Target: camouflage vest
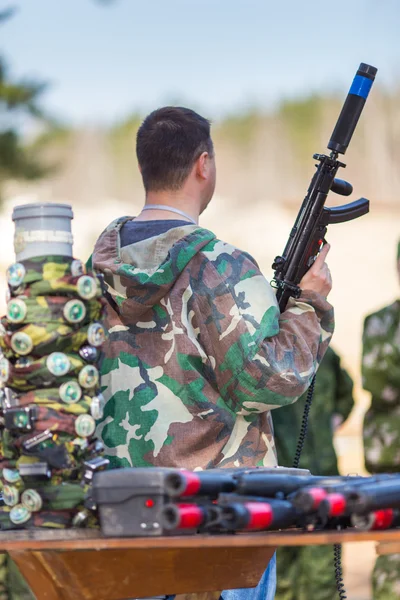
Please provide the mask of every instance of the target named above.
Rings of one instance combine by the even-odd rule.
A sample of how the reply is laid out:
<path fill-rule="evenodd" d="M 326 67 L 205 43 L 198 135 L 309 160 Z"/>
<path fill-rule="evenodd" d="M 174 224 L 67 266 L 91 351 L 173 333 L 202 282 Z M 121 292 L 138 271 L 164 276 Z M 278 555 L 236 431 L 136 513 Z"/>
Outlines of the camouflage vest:
<path fill-rule="evenodd" d="M 400 470 L 400 446 L 398 440 L 400 428 L 400 299 L 368 317 L 364 321 L 362 371 L 363 387 L 372 393 L 371 406 L 365 416 L 363 433 L 366 469 L 372 473 L 379 472 L 396 472 Z"/>

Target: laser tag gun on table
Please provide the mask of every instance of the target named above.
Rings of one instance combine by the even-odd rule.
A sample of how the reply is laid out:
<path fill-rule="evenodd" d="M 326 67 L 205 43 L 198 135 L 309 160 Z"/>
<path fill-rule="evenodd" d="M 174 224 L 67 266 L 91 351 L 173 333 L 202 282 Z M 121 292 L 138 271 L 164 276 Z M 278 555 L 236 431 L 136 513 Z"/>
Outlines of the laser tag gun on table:
<path fill-rule="evenodd" d="M 205 533 L 214 534 L 299 528 L 317 530 L 350 527 L 366 530 L 392 528 L 400 524 L 400 476 L 383 474 L 371 477 L 352 476 L 342 477 L 311 476 L 306 470 L 278 468 L 233 469 L 229 470 L 217 469 L 199 472 L 148 467 L 150 468 L 120 469 L 96 473 L 93 478 L 93 499 L 99 511 L 102 533 L 108 537 L 173 535 Z"/>
<path fill-rule="evenodd" d="M 400 476 L 385 474 L 372 477 L 352 476 L 336 476 L 332 477 L 278 473 L 273 470 L 255 469 L 227 475 L 219 470 L 198 473 L 182 472 L 172 472 L 166 475 L 164 483 L 166 493 L 172 500 L 162 508 L 160 520 L 166 531 L 187 531 L 196 527 L 202 532 L 206 531 L 215 533 L 242 531 L 279 530 L 291 528 L 334 529 L 352 526 L 364 529 L 386 529 L 400 524 Z"/>
<path fill-rule="evenodd" d="M 276 490 L 276 478 L 280 479 L 286 475 L 296 476 L 296 480 L 311 474 L 308 470 L 281 467 L 273 468 L 262 468 L 212 469 L 198 473 L 187 471 L 183 472 L 177 469 L 147 467 L 145 468 L 124 468 L 95 473 L 93 477 L 92 498 L 98 509 L 102 532 L 106 536 L 114 537 L 137 536 L 160 536 L 172 529 L 164 524 L 163 512 L 165 507 L 179 497 L 179 503 L 187 504 L 187 498 L 195 500 L 196 504 L 208 504 L 217 499 L 220 493 L 233 492 L 237 489 L 239 475 L 255 471 L 261 471 L 274 477 L 274 486 Z M 187 528 L 196 531 L 198 516 L 193 519 L 192 513 L 188 513 Z"/>
<path fill-rule="evenodd" d="M 338 160 L 338 155 L 346 152 L 377 72 L 376 67 L 361 63 L 352 84 L 328 145 L 331 155 L 316 154 L 312 157 L 318 161 L 317 168 L 299 212 L 282 255 L 276 257 L 272 267 L 275 273 L 272 283 L 277 289 L 277 300 L 282 313 L 285 309 L 289 297 L 299 297 L 301 293 L 299 284 L 303 276 L 313 264 L 324 243 L 328 225 L 340 223 L 355 219 L 369 212 L 369 201 L 363 198 L 342 206 L 329 208 L 324 206 L 328 193 L 332 191 L 343 196 L 349 196 L 353 189 L 350 183 L 336 178 L 338 168 L 347 166 Z"/>
<path fill-rule="evenodd" d="M 276 530 L 299 528 L 315 531 L 321 530 L 353 527 L 364 531 L 389 529 L 400 525 L 400 476 L 385 474 L 372 477 L 351 476 L 339 477 L 277 475 L 272 472 L 253 472 L 239 473 L 233 478 L 216 470 L 210 473 L 169 473 L 165 479 L 165 489 L 171 501 L 163 506 L 159 519 L 166 532 L 200 532 L 216 533 Z M 199 488 L 192 498 L 185 495 L 194 493 L 196 481 Z"/>

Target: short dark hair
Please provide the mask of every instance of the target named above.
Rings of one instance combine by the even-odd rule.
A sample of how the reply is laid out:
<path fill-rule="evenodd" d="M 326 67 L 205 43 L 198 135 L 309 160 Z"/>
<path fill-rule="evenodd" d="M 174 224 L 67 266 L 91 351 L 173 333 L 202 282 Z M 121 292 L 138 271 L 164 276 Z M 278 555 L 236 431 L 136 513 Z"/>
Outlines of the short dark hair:
<path fill-rule="evenodd" d="M 213 146 L 210 134 L 210 121 L 188 108 L 168 106 L 155 110 L 145 118 L 138 131 L 136 141 L 136 152 L 142 175 L 145 191 L 176 190 L 180 189 L 188 176 L 195 162 L 204 151 L 213 154 Z"/>

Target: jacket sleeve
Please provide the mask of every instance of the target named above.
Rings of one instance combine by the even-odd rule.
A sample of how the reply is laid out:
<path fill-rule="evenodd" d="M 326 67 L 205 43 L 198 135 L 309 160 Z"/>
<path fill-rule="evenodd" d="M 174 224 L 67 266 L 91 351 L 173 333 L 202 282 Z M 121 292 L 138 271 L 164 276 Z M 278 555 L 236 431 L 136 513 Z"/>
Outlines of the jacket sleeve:
<path fill-rule="evenodd" d="M 307 390 L 333 334 L 333 307 L 316 292 L 303 291 L 300 299 L 290 299 L 285 311 L 280 314 L 274 291 L 259 270 L 254 260 L 246 254 L 237 250 L 214 258 L 212 271 L 205 269 L 203 276 L 213 291 L 207 299 L 208 306 L 202 306 L 201 311 L 211 315 L 205 322 L 210 356 L 220 394 L 231 409 L 244 415 L 267 410 L 292 403 Z M 212 278 L 220 283 L 211 284 Z"/>
<path fill-rule="evenodd" d="M 350 414 L 354 406 L 353 389 L 353 381 L 348 372 L 340 365 L 340 358 L 335 352 L 336 386 L 334 412 L 342 417 L 342 422 L 346 421 Z"/>

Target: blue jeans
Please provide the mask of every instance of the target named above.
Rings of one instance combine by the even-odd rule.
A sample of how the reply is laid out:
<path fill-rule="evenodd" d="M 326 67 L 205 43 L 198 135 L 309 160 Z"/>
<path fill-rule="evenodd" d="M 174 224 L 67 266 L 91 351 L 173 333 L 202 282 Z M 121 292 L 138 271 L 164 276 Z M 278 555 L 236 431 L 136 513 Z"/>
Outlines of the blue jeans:
<path fill-rule="evenodd" d="M 276 554 L 274 554 L 270 561 L 266 570 L 255 588 L 248 588 L 228 590 L 223 591 L 221 595 L 222 600 L 273 600 L 275 596 L 276 586 Z"/>

